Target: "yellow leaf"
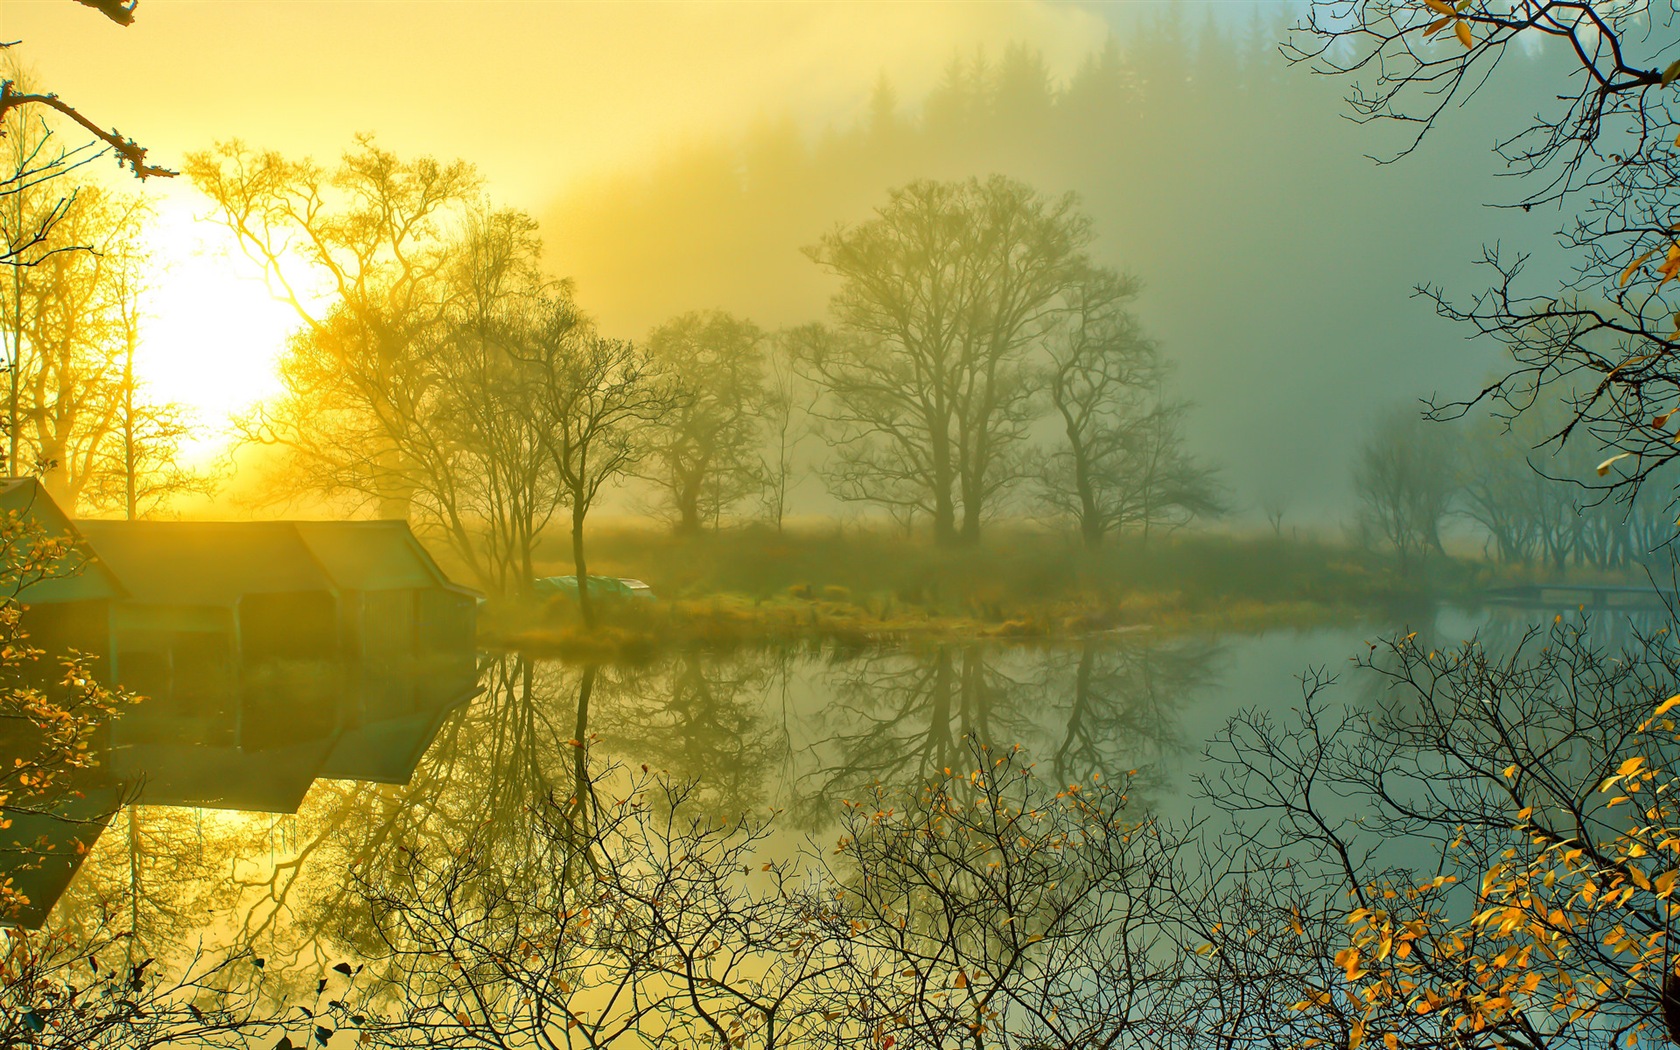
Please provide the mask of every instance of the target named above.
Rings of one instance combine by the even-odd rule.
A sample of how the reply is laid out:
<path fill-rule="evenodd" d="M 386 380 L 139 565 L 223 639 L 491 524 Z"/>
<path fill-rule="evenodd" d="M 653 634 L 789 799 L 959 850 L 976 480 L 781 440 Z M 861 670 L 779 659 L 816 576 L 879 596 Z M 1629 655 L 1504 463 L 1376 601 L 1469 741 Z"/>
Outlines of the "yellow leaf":
<path fill-rule="evenodd" d="M 1666 87 L 1680 77 L 1680 60 L 1677 60 L 1666 67 L 1661 76 L 1661 84 Z"/>
<path fill-rule="evenodd" d="M 1596 471 L 1598 476 L 1605 476 L 1609 471 L 1611 466 L 1618 461 L 1622 459 L 1629 458 L 1634 453 L 1623 452 L 1606 459 L 1597 466 Z"/>
<path fill-rule="evenodd" d="M 1461 43 L 1468 49 L 1474 47 L 1474 38 L 1467 24 L 1462 19 L 1454 23 L 1454 30 L 1455 34 Z"/>
<path fill-rule="evenodd" d="M 1680 706 L 1680 694 L 1677 694 L 1665 700 L 1659 704 L 1654 713 L 1655 716 L 1661 716 L 1677 706 Z"/>
<path fill-rule="evenodd" d="M 1454 9 L 1442 0 L 1424 0 L 1426 5 L 1441 14 L 1451 16 L 1455 14 Z"/>
<path fill-rule="evenodd" d="M 1384 1035 L 1383 1041 L 1387 1050 L 1397 1050 L 1398 1046 L 1398 1039 L 1396 1033 L 1390 1032 Z"/>
<path fill-rule="evenodd" d="M 1426 37 L 1432 36 L 1448 26 L 1455 20 L 1452 17 L 1448 16 L 1436 20 L 1428 26 L 1425 32 Z"/>
<path fill-rule="evenodd" d="M 1624 777 L 1636 772 L 1643 765 L 1645 760 L 1642 756 L 1636 756 L 1625 760 L 1618 768 L 1617 775 Z"/>
<path fill-rule="evenodd" d="M 1655 248 L 1645 252 L 1633 260 L 1622 273 L 1619 280 L 1619 286 L 1625 286 L 1640 266 L 1657 252 Z"/>

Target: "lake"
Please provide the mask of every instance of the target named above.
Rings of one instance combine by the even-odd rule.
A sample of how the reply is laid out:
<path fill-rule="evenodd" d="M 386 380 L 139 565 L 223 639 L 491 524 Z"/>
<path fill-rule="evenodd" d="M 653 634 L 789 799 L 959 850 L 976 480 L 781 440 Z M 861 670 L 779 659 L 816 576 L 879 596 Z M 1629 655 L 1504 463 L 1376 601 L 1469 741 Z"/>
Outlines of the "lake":
<path fill-rule="evenodd" d="M 656 855 L 675 841 L 710 865 L 739 866 L 748 895 L 768 880 L 821 896 L 835 874 L 799 866 L 856 840 L 858 806 L 893 820 L 882 799 L 1010 753 L 1009 764 L 1048 785 L 1126 784 L 1128 820 L 1192 821 L 1214 808 L 1195 789 L 1205 743 L 1245 709 L 1281 716 L 1301 705 L 1303 672 L 1341 674 L 1331 697 L 1352 706 L 1384 703 L 1372 676 L 1350 664 L 1382 630 L 1356 626 L 1240 635 L 1162 637 L 1143 629 L 1051 645 L 972 642 L 861 649 L 823 647 L 672 653 L 638 664 L 594 668 L 485 655 L 473 680 L 432 667 L 378 670 L 281 661 L 217 677 L 178 673 L 177 685 L 122 716 L 103 739 L 100 765 L 78 775 L 73 793 L 39 814 L 10 810 L 11 877 L 31 899 L 16 921 L 91 942 L 119 943 L 127 958 L 259 957 L 277 995 L 304 995 L 330 965 L 369 959 L 413 988 L 416 945 L 431 935 L 387 920 L 449 922 L 413 905 L 466 894 L 487 914 L 517 914 L 513 901 L 551 915 L 599 863 L 595 843 L 630 826 L 641 837 L 626 870 L 654 871 L 692 858 Z M 1512 645 L 1534 613 L 1437 609 L 1422 630 L 1447 645 L 1478 631 L 1489 650 Z M 1612 643 L 1639 625 L 1604 617 L 1594 631 Z M 748 833 L 738 845 L 713 837 L 745 817 Z M 626 816 L 626 799 L 654 800 Z"/>

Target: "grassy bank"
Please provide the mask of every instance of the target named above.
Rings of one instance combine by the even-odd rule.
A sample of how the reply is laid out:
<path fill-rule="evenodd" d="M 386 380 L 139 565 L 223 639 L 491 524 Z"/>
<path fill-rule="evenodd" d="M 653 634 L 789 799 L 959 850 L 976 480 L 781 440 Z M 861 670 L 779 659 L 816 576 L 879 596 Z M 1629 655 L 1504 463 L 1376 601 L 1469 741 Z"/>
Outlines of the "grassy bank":
<path fill-rule="evenodd" d="M 591 537 L 591 572 L 648 581 L 659 601 L 609 603 L 601 630 L 584 632 L 573 603 L 566 600 L 491 608 L 486 615 L 487 634 L 497 644 L 584 656 L 630 656 L 671 644 L 737 645 L 816 640 L 858 645 L 905 638 L 1003 637 L 1052 639 L 1134 628 L 1250 630 L 1283 625 L 1303 626 L 1371 617 L 1417 604 L 1430 594 L 1464 590 L 1477 575 L 1470 562 L 1440 561 L 1424 573 L 1400 571 L 1386 559 L 1336 544 L 1306 539 L 1197 534 L 1123 540 L 1091 553 L 1057 535 L 1029 531 L 997 532 L 978 548 L 952 550 L 897 536 L 866 532 L 745 530 L 683 539 L 662 531 L 621 529 Z M 570 574 L 569 559 L 542 563 L 541 574 Z"/>

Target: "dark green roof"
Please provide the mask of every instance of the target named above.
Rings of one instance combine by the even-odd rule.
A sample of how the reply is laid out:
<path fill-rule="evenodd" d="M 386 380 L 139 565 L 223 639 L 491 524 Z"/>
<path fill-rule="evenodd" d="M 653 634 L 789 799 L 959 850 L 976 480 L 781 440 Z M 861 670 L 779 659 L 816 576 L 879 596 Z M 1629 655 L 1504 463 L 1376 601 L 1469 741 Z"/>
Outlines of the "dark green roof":
<path fill-rule="evenodd" d="M 236 606 L 243 595 L 312 591 L 334 593 L 337 589 L 290 522 L 176 522 L 83 520 L 78 523 L 90 546 L 125 585 L 133 602 L 147 604 Z"/>
<path fill-rule="evenodd" d="M 448 585 L 448 581 L 420 545 L 404 521 L 300 521 L 292 523 L 302 541 L 336 585 L 347 590 L 417 589 Z"/>
<path fill-rule="evenodd" d="M 112 570 L 94 555 L 84 535 L 35 478 L 0 478 L 0 515 L 28 523 L 46 538 L 68 537 L 74 545 L 72 553 L 57 564 L 24 573 L 24 584 L 17 595 L 26 603 L 48 603 L 117 598 L 125 596 L 124 587 Z M 20 549 L 6 551 L 11 557 L 20 557 L 27 553 Z"/>

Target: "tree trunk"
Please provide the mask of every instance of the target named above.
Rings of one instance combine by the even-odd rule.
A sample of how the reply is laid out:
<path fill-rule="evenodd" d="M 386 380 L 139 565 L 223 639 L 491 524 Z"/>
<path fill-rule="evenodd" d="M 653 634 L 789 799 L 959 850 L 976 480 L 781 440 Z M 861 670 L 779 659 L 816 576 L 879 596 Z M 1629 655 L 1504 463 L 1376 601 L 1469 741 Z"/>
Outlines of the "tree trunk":
<path fill-rule="evenodd" d="M 949 764 L 951 752 L 950 746 L 950 723 L 954 682 L 952 651 L 950 645 L 940 645 L 935 656 L 935 668 L 932 682 L 929 724 L 927 740 L 927 752 L 931 759 L 930 765 L 937 767 Z"/>
<path fill-rule="evenodd" d="M 1084 715 L 1091 705 L 1091 682 L 1095 651 L 1095 642 L 1088 636 L 1082 644 L 1081 657 L 1077 668 L 1073 703 L 1069 716 L 1065 736 L 1055 756 L 1056 776 L 1064 783 L 1069 783 L 1073 778 L 1070 772 L 1068 756 L 1083 728 Z"/>
<path fill-rule="evenodd" d="M 401 450 L 393 447 L 379 452 L 376 461 L 381 476 L 376 481 L 379 491 L 377 509 L 379 520 L 408 520 L 413 493 L 412 485 L 407 483 L 402 472 L 403 456 Z"/>
<path fill-rule="evenodd" d="M 122 436 L 124 455 L 126 520 L 137 521 L 137 494 L 134 401 L 135 383 L 133 364 L 136 345 L 136 334 L 132 326 L 128 331 L 125 352 L 122 394 L 123 406 Z"/>
<path fill-rule="evenodd" d="M 69 515 L 75 516 L 74 495 L 65 458 L 65 452 L 55 439 L 43 442 L 39 452 L 40 462 L 53 464 L 40 475 L 40 483 L 57 504 Z"/>
<path fill-rule="evenodd" d="M 935 505 L 933 519 L 934 540 L 940 546 L 956 546 L 958 542 L 954 504 L 947 488 L 935 492 Z"/>
<path fill-rule="evenodd" d="M 584 526 L 587 509 L 580 500 L 574 497 L 572 513 L 572 552 L 577 583 L 579 607 L 586 626 L 592 630 L 597 626 L 596 614 L 589 592 L 587 567 L 584 544 Z"/>
<path fill-rule="evenodd" d="M 589 706 L 598 669 L 596 664 L 590 664 L 586 668 L 580 682 L 574 730 L 574 828 L 580 833 L 579 840 L 587 842 L 590 834 L 589 803 L 591 792 L 588 764 L 588 736 Z"/>
<path fill-rule="evenodd" d="M 1070 442 L 1074 448 L 1075 486 L 1080 503 L 1079 522 L 1084 545 L 1087 550 L 1095 550 L 1101 546 L 1104 536 L 1103 522 L 1097 506 L 1089 467 L 1080 444 L 1070 423 L 1069 430 Z"/>
<path fill-rule="evenodd" d="M 1081 532 L 1084 548 L 1089 551 L 1095 551 L 1102 547 L 1105 534 L 1100 522 L 1094 514 L 1087 514 L 1081 516 Z"/>
<path fill-rule="evenodd" d="M 700 492 L 698 484 L 685 484 L 677 492 L 677 506 L 679 517 L 674 529 L 677 534 L 691 536 L 700 533 L 702 529 L 698 504 Z"/>
<path fill-rule="evenodd" d="M 966 465 L 960 473 L 960 483 L 963 513 L 960 540 L 962 546 L 974 546 L 978 544 L 981 536 L 981 516 L 984 498 L 983 493 L 983 478 L 979 469 Z"/>
<path fill-rule="evenodd" d="M 956 546 L 958 541 L 955 506 L 952 491 L 954 476 L 952 468 L 948 435 L 935 431 L 932 447 L 932 486 L 934 499 L 933 514 L 933 531 L 935 543 L 940 546 Z"/>

